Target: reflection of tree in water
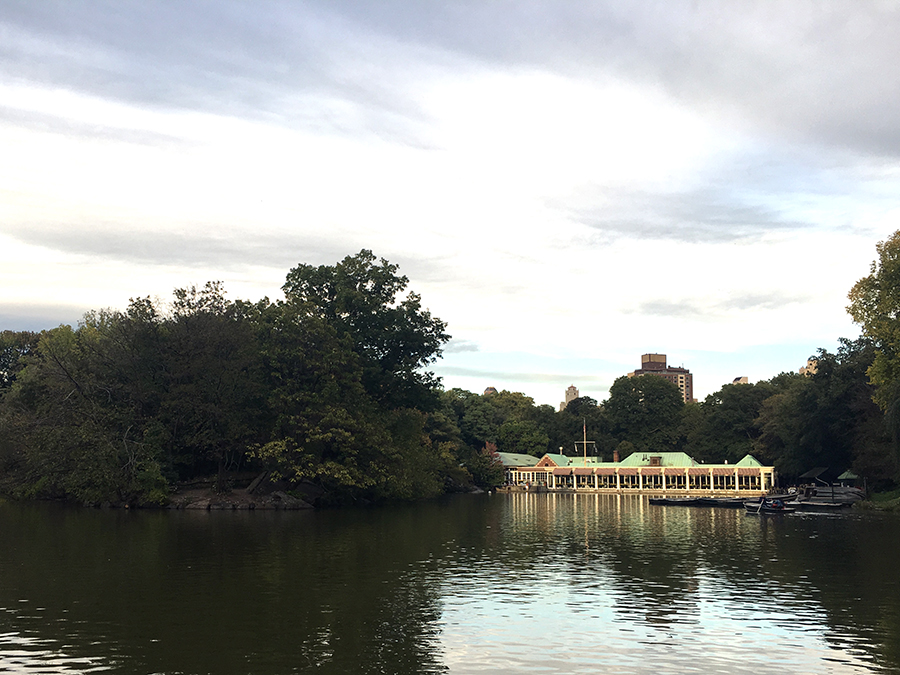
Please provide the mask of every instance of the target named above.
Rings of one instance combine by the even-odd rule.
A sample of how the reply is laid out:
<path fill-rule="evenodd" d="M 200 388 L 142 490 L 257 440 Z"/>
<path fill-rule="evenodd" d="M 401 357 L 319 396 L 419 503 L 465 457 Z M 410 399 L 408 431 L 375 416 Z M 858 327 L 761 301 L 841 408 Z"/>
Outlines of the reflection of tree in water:
<path fill-rule="evenodd" d="M 539 577 L 542 563 L 561 553 L 569 563 L 565 581 L 571 589 L 571 604 L 589 607 L 601 596 L 613 596 L 612 610 L 624 620 L 657 627 L 700 621 L 700 603 L 710 599 L 732 619 L 753 622 L 763 617 L 792 631 L 827 625 L 825 639 L 838 651 L 878 661 L 889 669 L 900 669 L 900 579 L 893 571 L 900 556 L 900 518 L 849 512 L 839 516 L 805 514 L 786 517 L 748 516 L 736 509 L 649 506 L 642 498 L 607 495 L 521 495 L 518 503 L 511 499 L 510 508 L 516 518 L 508 533 L 519 552 L 516 563 Z"/>
<path fill-rule="evenodd" d="M 7 544 L 0 552 L 0 609 L 0 631 L 59 641 L 74 657 L 103 655 L 116 672 L 244 673 L 249 672 L 441 672 L 442 603 L 478 594 L 517 610 L 540 605 L 546 582 L 564 586 L 568 608 L 591 616 L 603 604 L 621 624 L 650 626 L 662 633 L 707 625 L 700 609 L 707 600 L 745 626 L 763 616 L 803 633 L 805 625 L 824 637 L 837 651 L 876 660 L 885 671 L 900 670 L 900 581 L 894 571 L 900 552 L 900 518 L 856 515 L 759 518 L 724 509 L 650 507 L 643 499 L 599 495 L 500 495 L 469 497 L 411 507 L 308 513 L 134 513 L 6 505 L 0 508 L 0 529 Z"/>
<path fill-rule="evenodd" d="M 21 544 L 0 556 L 4 577 L 0 584 L 0 607 L 14 606 L 22 596 L 43 613 L 3 619 L 2 628 L 66 642 L 73 655 L 97 656 L 98 648 L 123 672 L 239 673 L 252 672 L 414 673 L 443 671 L 436 626 L 440 615 L 437 578 L 421 567 L 445 541 L 464 538 L 466 528 L 477 527 L 478 512 L 466 519 L 448 518 L 438 503 L 413 509 L 303 513 L 142 513 L 67 511 L 65 517 L 38 517 L 3 523 L 3 533 Z M 0 520 L 14 509 L 22 514 L 29 510 L 0 508 Z"/>
<path fill-rule="evenodd" d="M 759 529 L 769 543 L 769 554 L 761 564 L 762 573 L 781 585 L 796 588 L 814 600 L 824 613 L 824 619 L 833 630 L 824 637 L 833 647 L 866 658 L 888 672 L 900 671 L 900 579 L 895 572 L 900 553 L 900 521 L 895 514 L 858 513 L 851 511 L 838 516 L 827 514 L 805 514 L 780 522 L 776 519 L 760 522 Z M 805 616 L 794 614 L 794 620 L 802 622 Z"/>

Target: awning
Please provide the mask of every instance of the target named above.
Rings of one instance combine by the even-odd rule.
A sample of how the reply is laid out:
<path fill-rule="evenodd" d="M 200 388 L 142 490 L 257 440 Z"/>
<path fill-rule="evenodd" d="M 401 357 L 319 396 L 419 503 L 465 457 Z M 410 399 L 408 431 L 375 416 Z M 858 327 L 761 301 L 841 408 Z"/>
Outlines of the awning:
<path fill-rule="evenodd" d="M 604 467 L 602 468 L 598 468 L 595 470 L 597 475 L 615 475 L 616 469 L 611 467 Z"/>
<path fill-rule="evenodd" d="M 573 469 L 564 467 L 562 468 L 554 468 L 552 472 L 553 476 L 562 476 L 571 475 Z"/>
<path fill-rule="evenodd" d="M 594 470 L 591 468 L 584 467 L 580 468 L 575 467 L 574 470 L 574 474 L 579 476 L 592 475 Z"/>
<path fill-rule="evenodd" d="M 676 467 L 668 467 L 664 469 L 665 475 L 685 475 L 685 469 Z"/>
<path fill-rule="evenodd" d="M 718 476 L 727 475 L 734 475 L 734 468 L 717 467 L 712 469 L 713 475 L 720 475 Z"/>
<path fill-rule="evenodd" d="M 622 467 L 618 469 L 618 475 L 638 475 L 638 467 Z"/>
<path fill-rule="evenodd" d="M 691 467 L 688 470 L 688 475 L 694 476 L 705 475 L 709 474 L 709 468 Z"/>
<path fill-rule="evenodd" d="M 746 467 L 738 467 L 738 475 L 744 476 L 759 475 L 761 474 L 760 468 Z"/>
<path fill-rule="evenodd" d="M 641 470 L 642 475 L 660 475 L 662 471 L 661 467 L 642 467 Z"/>

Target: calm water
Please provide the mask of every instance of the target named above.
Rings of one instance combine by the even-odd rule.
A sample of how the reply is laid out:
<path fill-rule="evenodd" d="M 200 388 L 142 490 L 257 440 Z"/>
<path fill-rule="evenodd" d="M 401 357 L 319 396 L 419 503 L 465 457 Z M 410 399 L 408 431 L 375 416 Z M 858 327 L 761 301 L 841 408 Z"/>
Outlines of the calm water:
<path fill-rule="evenodd" d="M 104 511 L 0 503 L 0 673 L 80 673 L 408 673 L 875 673 L 900 672 L 900 517 L 889 514 L 801 515 L 759 518 L 733 510 L 649 506 L 644 498 L 601 495 L 482 495 L 402 508 L 298 513 Z"/>

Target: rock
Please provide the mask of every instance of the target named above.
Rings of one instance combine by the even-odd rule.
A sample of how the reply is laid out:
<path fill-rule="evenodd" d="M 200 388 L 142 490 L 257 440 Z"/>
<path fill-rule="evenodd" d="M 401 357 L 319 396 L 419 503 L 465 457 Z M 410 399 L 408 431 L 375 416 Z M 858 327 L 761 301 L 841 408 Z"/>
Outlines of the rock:
<path fill-rule="evenodd" d="M 293 510 L 312 508 L 308 503 L 300 499 L 291 496 L 281 491 L 277 491 L 272 494 L 273 501 L 276 509 Z"/>
<path fill-rule="evenodd" d="M 247 488 L 246 492 L 249 494 L 253 494 L 259 486 L 261 482 L 267 478 L 269 474 L 267 471 L 263 471 L 253 480 Z"/>

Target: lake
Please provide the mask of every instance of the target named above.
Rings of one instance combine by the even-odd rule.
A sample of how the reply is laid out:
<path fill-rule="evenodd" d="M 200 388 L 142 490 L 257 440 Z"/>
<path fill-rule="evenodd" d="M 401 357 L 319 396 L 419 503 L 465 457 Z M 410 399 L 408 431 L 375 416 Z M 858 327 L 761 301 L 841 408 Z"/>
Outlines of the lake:
<path fill-rule="evenodd" d="M 143 511 L 81 509 L 51 504 L 0 503 L 0 672 L 30 673 L 253 674 L 308 673 L 567 673 L 900 673 L 900 516 L 852 510 L 842 514 L 746 515 L 742 510 L 649 505 L 645 497 L 608 495 L 496 494 L 464 495 L 412 506 L 301 512 Z"/>

